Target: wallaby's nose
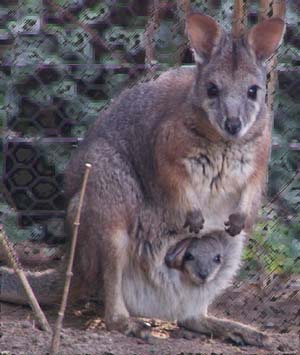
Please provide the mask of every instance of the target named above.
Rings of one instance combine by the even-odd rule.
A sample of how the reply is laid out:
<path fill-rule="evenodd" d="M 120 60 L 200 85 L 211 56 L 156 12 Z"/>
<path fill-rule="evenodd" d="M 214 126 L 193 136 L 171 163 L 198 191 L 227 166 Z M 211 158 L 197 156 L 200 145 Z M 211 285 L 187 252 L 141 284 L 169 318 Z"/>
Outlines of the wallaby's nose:
<path fill-rule="evenodd" d="M 225 128 L 228 133 L 232 135 L 236 135 L 241 129 L 241 122 L 239 118 L 227 118 L 225 122 Z"/>
<path fill-rule="evenodd" d="M 209 273 L 207 270 L 201 270 L 203 271 L 199 271 L 198 274 L 199 277 L 204 280 L 208 277 Z"/>

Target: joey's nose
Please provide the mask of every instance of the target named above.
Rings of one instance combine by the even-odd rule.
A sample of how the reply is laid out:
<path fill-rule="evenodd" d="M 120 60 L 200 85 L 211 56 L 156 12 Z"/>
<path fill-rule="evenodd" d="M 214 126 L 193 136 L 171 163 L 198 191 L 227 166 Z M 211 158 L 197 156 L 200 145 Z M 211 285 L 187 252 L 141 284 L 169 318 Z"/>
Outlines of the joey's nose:
<path fill-rule="evenodd" d="M 199 270 L 198 275 L 199 277 L 204 280 L 208 277 L 209 273 L 208 271 L 204 270 L 200 271 Z"/>
<path fill-rule="evenodd" d="M 228 133 L 232 135 L 236 135 L 241 129 L 241 122 L 239 118 L 227 118 L 225 122 L 225 128 Z"/>

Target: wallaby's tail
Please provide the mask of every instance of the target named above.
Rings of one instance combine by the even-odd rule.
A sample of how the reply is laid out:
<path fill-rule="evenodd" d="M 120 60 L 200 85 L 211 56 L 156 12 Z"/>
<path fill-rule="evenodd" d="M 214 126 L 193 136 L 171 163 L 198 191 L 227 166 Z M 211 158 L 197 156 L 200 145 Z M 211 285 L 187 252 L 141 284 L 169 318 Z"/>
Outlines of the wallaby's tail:
<path fill-rule="evenodd" d="M 63 280 L 62 273 L 53 269 L 42 271 L 26 271 L 25 273 L 37 299 L 40 304 L 49 305 L 57 303 L 60 300 L 63 288 Z M 0 267 L 0 301 L 21 304 L 27 304 L 29 303 L 26 295 L 18 277 L 13 270 L 7 267 Z"/>

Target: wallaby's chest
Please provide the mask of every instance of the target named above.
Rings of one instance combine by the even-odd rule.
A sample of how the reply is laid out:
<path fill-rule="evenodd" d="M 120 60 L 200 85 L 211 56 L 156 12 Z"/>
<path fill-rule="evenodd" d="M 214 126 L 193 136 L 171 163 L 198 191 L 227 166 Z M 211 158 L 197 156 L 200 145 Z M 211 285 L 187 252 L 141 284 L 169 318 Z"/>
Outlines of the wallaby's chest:
<path fill-rule="evenodd" d="M 192 155 L 183 160 L 192 185 L 195 189 L 196 192 L 207 193 L 209 198 L 213 199 L 216 194 L 235 192 L 244 186 L 250 175 L 254 172 L 255 164 L 255 152 L 254 147 L 250 145 L 249 147 L 242 149 L 242 147 L 228 148 L 222 146 L 196 150 Z"/>
<path fill-rule="evenodd" d="M 237 206 L 242 192 L 246 186 L 249 178 L 254 172 L 256 155 L 254 143 L 248 146 L 238 147 L 214 146 L 196 150 L 186 158 L 184 159 L 184 163 L 189 179 L 189 191 L 186 198 L 193 200 L 190 203 L 201 209 L 206 219 L 211 219 L 216 217 L 229 216 Z M 215 224 L 214 220 L 211 224 Z"/>

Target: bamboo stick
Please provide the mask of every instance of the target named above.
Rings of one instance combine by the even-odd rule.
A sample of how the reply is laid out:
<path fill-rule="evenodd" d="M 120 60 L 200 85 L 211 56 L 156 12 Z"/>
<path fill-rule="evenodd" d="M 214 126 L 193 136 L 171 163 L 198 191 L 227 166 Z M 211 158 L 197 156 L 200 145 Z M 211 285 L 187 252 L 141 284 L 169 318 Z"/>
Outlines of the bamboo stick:
<path fill-rule="evenodd" d="M 24 289 L 26 295 L 35 317 L 41 329 L 50 333 L 51 333 L 51 328 L 34 294 L 25 274 L 18 262 L 17 256 L 11 243 L 5 233 L 1 224 L 0 227 L 0 243 L 5 251 L 7 255 L 10 264 L 19 278 L 20 281 Z"/>
<path fill-rule="evenodd" d="M 67 269 L 64 289 L 61 306 L 58 315 L 57 321 L 56 321 L 50 349 L 50 355 L 54 355 L 58 354 L 60 343 L 60 336 L 64 315 L 67 303 L 68 296 L 70 287 L 71 279 L 73 275 L 72 271 L 75 253 L 75 249 L 77 241 L 78 232 L 80 224 L 80 217 L 87 184 L 88 177 L 92 166 L 89 163 L 85 164 L 86 168 L 83 181 L 78 208 L 74 224 L 73 238 L 71 244 L 70 256 Z"/>

